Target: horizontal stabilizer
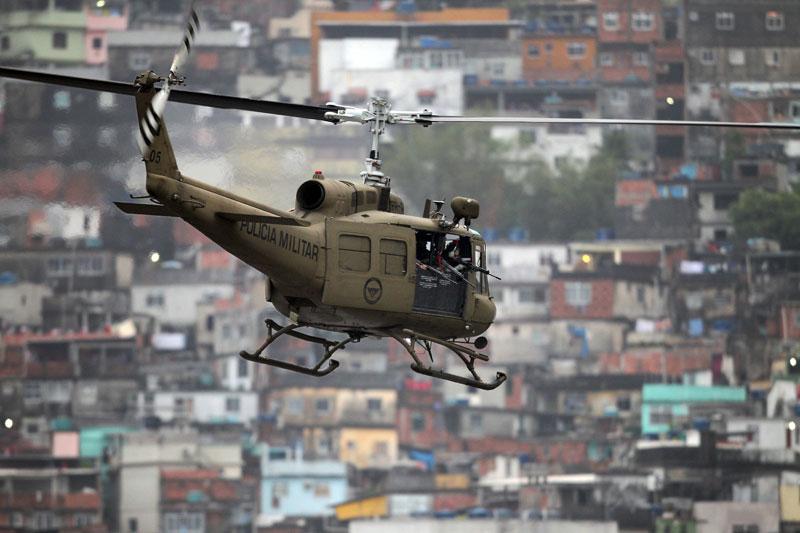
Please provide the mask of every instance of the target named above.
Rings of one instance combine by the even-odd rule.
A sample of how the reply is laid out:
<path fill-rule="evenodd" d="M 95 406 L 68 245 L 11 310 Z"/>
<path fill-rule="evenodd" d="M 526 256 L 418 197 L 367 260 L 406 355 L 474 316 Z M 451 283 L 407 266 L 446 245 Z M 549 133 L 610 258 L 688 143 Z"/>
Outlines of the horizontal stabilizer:
<path fill-rule="evenodd" d="M 297 218 L 284 217 L 272 215 L 257 215 L 241 213 L 218 212 L 216 215 L 225 220 L 236 222 L 248 222 L 265 223 L 275 225 L 283 225 L 306 226 L 310 225 L 310 223 L 304 220 Z"/>
<path fill-rule="evenodd" d="M 177 217 L 178 215 L 161 204 L 147 203 L 113 202 L 119 209 L 128 214 L 133 214 L 155 216 L 162 216 Z"/>

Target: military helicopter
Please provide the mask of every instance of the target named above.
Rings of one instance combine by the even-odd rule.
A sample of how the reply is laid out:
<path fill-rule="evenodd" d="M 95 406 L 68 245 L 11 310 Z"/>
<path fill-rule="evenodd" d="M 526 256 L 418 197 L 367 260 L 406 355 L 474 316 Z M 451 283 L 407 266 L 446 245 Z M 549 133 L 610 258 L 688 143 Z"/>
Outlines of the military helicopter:
<path fill-rule="evenodd" d="M 450 116 L 437 115 L 429 111 L 394 111 L 386 98 L 372 98 L 366 109 L 329 103 L 320 107 L 185 91 L 172 88 L 186 82 L 180 75 L 201 25 L 193 7 L 182 40 L 165 79 L 150 71 L 138 75 L 132 84 L 97 80 L 0 67 L 1 77 L 135 96 L 138 125 L 137 139 L 146 170 L 147 203 L 114 202 L 124 213 L 182 218 L 236 257 L 268 277 L 266 300 L 290 320 L 286 326 L 267 319 L 268 338 L 256 351 L 239 353 L 246 360 L 314 376 L 324 376 L 339 367 L 333 353 L 368 336 L 395 338 L 408 352 L 415 372 L 485 390 L 495 389 L 508 377 L 499 371 L 491 382 L 480 378 L 474 363 L 490 360 L 482 351 L 488 344 L 482 335 L 493 322 L 496 310 L 487 281 L 492 275 L 486 267 L 486 242 L 470 225 L 480 213 L 478 200 L 457 196 L 451 201 L 452 219 L 443 212 L 443 201 L 427 201 L 421 216 L 407 215 L 402 200 L 390 190 L 391 179 L 383 173 L 379 150 L 381 136 L 389 125 L 430 125 L 454 123 L 670 125 L 784 129 L 797 130 L 800 124 L 686 121 Z M 180 172 L 163 118 L 167 100 L 195 105 L 289 116 L 337 124 L 349 122 L 369 125 L 372 141 L 360 184 L 328 179 L 319 171 L 297 189 L 295 208 L 283 211 L 190 178 Z M 321 345 L 325 354 L 312 368 L 262 355 L 265 349 L 283 334 Z M 435 344 L 451 352 L 462 361 L 470 376 L 455 374 L 433 364 Z M 300 332 L 300 328 L 314 328 L 345 334 L 346 338 L 336 341 Z M 416 352 L 421 346 L 431 362 Z"/>

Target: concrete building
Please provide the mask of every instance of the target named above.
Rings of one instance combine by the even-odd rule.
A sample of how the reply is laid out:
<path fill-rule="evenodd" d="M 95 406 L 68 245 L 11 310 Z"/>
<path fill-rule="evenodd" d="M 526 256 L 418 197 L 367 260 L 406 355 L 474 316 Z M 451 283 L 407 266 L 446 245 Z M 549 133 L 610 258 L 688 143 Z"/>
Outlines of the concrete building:
<path fill-rule="evenodd" d="M 111 461 L 118 472 L 119 513 L 116 527 L 118 531 L 128 533 L 140 531 L 162 531 L 160 506 L 161 498 L 161 469 L 194 468 L 213 469 L 221 472 L 221 479 L 239 480 L 242 476 L 242 449 L 238 436 L 226 441 L 219 436 L 212 442 L 205 441 L 196 433 L 162 432 L 157 433 L 145 432 L 118 435 L 115 447 L 118 451 Z"/>
<path fill-rule="evenodd" d="M 139 417 L 157 416 L 163 422 L 189 423 L 194 422 L 212 424 L 218 423 L 233 424 L 239 424 L 250 427 L 258 413 L 258 396 L 256 392 L 229 390 L 211 390 L 189 391 L 164 391 L 140 392 L 137 401 Z"/>
<path fill-rule="evenodd" d="M 108 532 L 109 528 L 103 523 L 103 513 L 100 465 L 98 460 L 79 458 L 78 433 L 60 433 L 54 438 L 52 454 L 16 456 L 3 456 L 0 460 L 0 528 L 12 530 L 24 530 L 41 531 L 46 530 Z"/>
<path fill-rule="evenodd" d="M 86 58 L 86 13 L 83 8 L 84 0 L 46 0 L 42 2 L 7 2 L 0 14 L 0 25 L 3 29 L 0 33 L 0 58 L 5 64 L 38 62 L 43 64 L 76 65 L 83 63 Z"/>
<path fill-rule="evenodd" d="M 746 392 L 744 388 L 738 387 L 674 385 L 666 384 L 644 384 L 642 391 L 641 426 L 643 435 L 653 436 L 666 434 L 683 427 L 691 420 L 692 409 L 704 406 L 719 406 L 727 404 L 746 407 Z"/>
<path fill-rule="evenodd" d="M 233 296 L 235 290 L 233 285 L 234 277 L 229 271 L 194 271 L 165 269 L 137 271 L 135 285 L 131 290 L 131 306 L 133 313 L 153 316 L 159 325 L 187 329 L 197 324 L 199 303 L 222 298 L 229 299 Z"/>
<path fill-rule="evenodd" d="M 303 457 L 302 448 L 273 447 L 263 446 L 261 460 L 261 482 L 259 523 L 286 517 L 303 518 L 330 516 L 334 513 L 333 506 L 346 500 L 348 495 L 347 466 L 344 462 L 325 460 L 308 460 Z"/>
<path fill-rule="evenodd" d="M 19 283 L 9 279 L 9 283 L 0 284 L 0 314 L 3 326 L 18 326 L 37 327 L 42 325 L 43 303 L 45 298 L 52 295 L 52 290 L 47 286 L 42 284 L 26 282 Z"/>

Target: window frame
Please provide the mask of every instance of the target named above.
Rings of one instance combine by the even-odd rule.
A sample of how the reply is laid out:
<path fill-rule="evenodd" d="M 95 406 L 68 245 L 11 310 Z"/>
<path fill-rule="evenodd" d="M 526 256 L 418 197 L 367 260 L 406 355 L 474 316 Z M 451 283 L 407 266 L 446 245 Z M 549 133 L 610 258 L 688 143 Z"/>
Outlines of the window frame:
<path fill-rule="evenodd" d="M 728 11 L 719 11 L 715 13 L 715 28 L 720 31 L 733 31 L 735 28 L 735 13 Z"/>
<path fill-rule="evenodd" d="M 637 11 L 631 14 L 631 29 L 636 32 L 645 32 L 652 31 L 655 27 L 655 14 L 648 11 Z"/>
<path fill-rule="evenodd" d="M 51 42 L 51 48 L 58 50 L 66 50 L 68 47 L 68 43 L 69 41 L 67 32 L 63 31 L 54 31 L 52 35 Z M 61 37 L 63 37 L 63 44 L 61 41 Z"/>
<path fill-rule="evenodd" d="M 340 233 L 337 238 L 338 256 L 338 267 L 340 272 L 355 273 L 369 273 L 372 269 L 372 240 L 369 236 L 350 233 Z M 366 269 L 357 269 L 346 267 L 344 266 L 342 261 L 343 257 L 343 252 L 349 252 L 361 254 L 366 254 L 367 262 Z M 366 250 L 345 248 L 342 242 L 344 237 L 358 239 L 363 243 L 367 243 L 368 247 Z"/>
<path fill-rule="evenodd" d="M 591 304 L 593 296 L 593 290 L 592 283 L 583 281 L 566 281 L 564 284 L 564 302 L 571 307 L 580 308 L 586 307 Z"/>
<path fill-rule="evenodd" d="M 775 32 L 780 31 L 784 31 L 785 27 L 785 17 L 783 12 L 770 10 L 765 13 L 765 30 Z"/>
<path fill-rule="evenodd" d="M 574 60 L 584 59 L 586 56 L 588 48 L 585 42 L 577 41 L 573 41 L 567 43 L 566 49 L 568 58 Z M 573 52 L 576 47 L 581 49 L 580 55 Z"/>
<path fill-rule="evenodd" d="M 401 239 L 389 238 L 379 238 L 379 260 L 382 274 L 399 277 L 405 277 L 408 273 L 408 246 L 407 242 Z M 388 262 L 390 258 L 402 258 L 402 272 L 398 272 L 390 271 Z M 390 243 L 388 242 L 402 244 L 403 248 L 403 253 L 399 254 L 388 250 L 384 248 L 384 243 Z"/>
<path fill-rule="evenodd" d="M 603 30 L 611 32 L 615 32 L 619 31 L 620 27 L 620 16 L 619 12 L 614 11 L 610 12 L 603 13 L 602 17 L 603 21 Z M 613 23 L 608 23 L 613 20 Z"/>

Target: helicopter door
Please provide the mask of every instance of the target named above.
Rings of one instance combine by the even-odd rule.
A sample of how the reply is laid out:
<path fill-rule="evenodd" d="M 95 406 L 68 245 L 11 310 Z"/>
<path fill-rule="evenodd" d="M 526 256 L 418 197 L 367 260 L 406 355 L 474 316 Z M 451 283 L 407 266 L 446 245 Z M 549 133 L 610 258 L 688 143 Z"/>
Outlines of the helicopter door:
<path fill-rule="evenodd" d="M 327 257 L 325 283 L 322 302 L 327 305 L 398 312 L 411 312 L 414 294 L 413 269 L 414 234 L 410 229 L 380 224 L 356 223 L 329 219 L 326 223 Z"/>

